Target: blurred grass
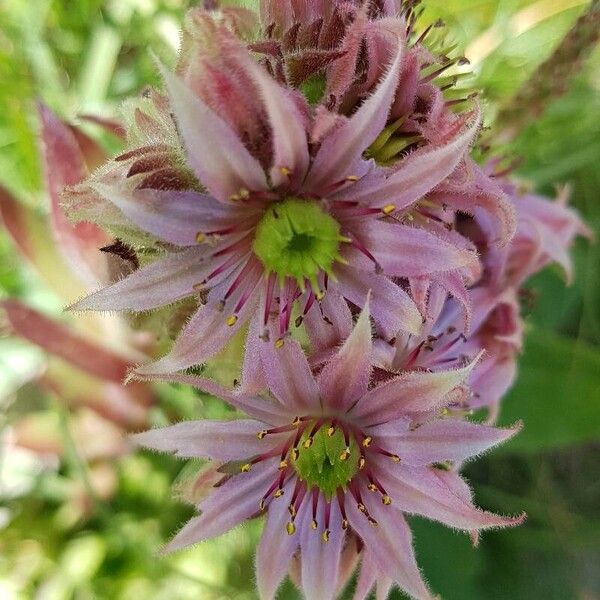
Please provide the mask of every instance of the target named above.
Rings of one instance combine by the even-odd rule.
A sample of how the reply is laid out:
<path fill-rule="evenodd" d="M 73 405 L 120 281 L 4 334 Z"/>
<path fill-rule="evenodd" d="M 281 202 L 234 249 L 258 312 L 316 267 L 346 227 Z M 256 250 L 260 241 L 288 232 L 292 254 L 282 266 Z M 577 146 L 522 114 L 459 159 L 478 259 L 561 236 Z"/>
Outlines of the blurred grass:
<path fill-rule="evenodd" d="M 420 519 L 413 519 L 418 556 L 432 587 L 448 600 L 592 599 L 600 596 L 600 469 L 597 458 L 600 444 L 600 246 L 578 243 L 574 253 L 576 280 L 568 289 L 552 268 L 530 282 L 538 299 L 527 319 L 527 339 L 518 383 L 505 401 L 503 420 L 525 419 L 525 431 L 504 449 L 478 460 L 466 469 L 482 505 L 508 514 L 528 510 L 529 522 L 517 530 L 485 534 L 478 550 L 471 548 L 468 538 Z M 158 557 L 157 550 L 190 515 L 190 509 L 171 499 L 170 485 L 183 466 L 172 459 L 142 453 L 118 459 L 114 496 L 90 513 L 77 500 L 84 497 L 85 476 L 95 475 L 99 466 L 82 464 L 75 451 L 62 464 L 44 465 L 25 452 L 9 466 L 0 459 L 0 598 L 102 599 L 123 598 L 253 598 L 252 549 L 260 528 L 257 522 L 192 550 L 169 557 Z M 32 102 L 40 97 L 64 117 L 73 118 L 83 111 L 115 116 L 122 98 L 158 81 L 148 49 L 169 62 L 174 56 L 180 19 L 189 2 L 171 0 L 3 0 L 0 9 L 0 181 L 30 205 L 44 208 L 36 146 L 37 124 Z M 470 51 L 477 83 L 486 94 L 488 121 L 549 54 L 587 4 L 576 0 L 433 0 L 426 3 L 425 23 L 443 17 L 452 35 Z M 549 105 L 542 118 L 529 124 L 507 150 L 523 159 L 519 174 L 533 181 L 537 189 L 551 195 L 556 183 L 572 184 L 572 202 L 600 234 L 600 50 L 596 49 L 566 96 Z M 52 303 L 38 279 L 18 261 L 9 242 L 0 234 L 0 294 Z M 197 396 L 166 386 L 154 420 L 163 422 L 167 414 L 190 418 L 199 412 Z M 35 368 L 38 355 L 8 339 L 0 339 L 0 376 L 3 380 L 17 369 Z M 23 390 L 5 417 L 39 400 Z M 222 409 L 209 402 L 203 410 L 213 415 Z M 298 597 L 288 582 L 281 596 Z"/>

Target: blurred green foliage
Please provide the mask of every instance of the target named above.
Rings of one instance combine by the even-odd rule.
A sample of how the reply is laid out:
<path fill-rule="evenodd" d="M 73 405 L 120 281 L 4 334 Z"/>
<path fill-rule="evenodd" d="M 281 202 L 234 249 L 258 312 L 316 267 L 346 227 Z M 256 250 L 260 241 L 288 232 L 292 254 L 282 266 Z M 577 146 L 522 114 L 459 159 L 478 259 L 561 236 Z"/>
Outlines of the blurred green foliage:
<path fill-rule="evenodd" d="M 518 382 L 504 403 L 503 422 L 525 421 L 525 430 L 507 446 L 469 465 L 467 471 L 482 506 L 507 513 L 529 512 L 529 521 L 520 529 L 485 534 L 478 549 L 473 549 L 467 537 L 420 519 L 412 519 L 420 562 L 434 589 L 448 600 L 592 599 L 600 596 L 600 468 L 597 458 L 600 447 L 600 246 L 581 242 L 574 251 L 576 282 L 568 289 L 552 269 L 537 276 L 529 285 L 536 300 L 527 317 L 527 339 Z M 261 525 L 253 522 L 217 540 L 176 555 L 162 558 L 157 550 L 190 515 L 191 509 L 171 498 L 171 483 L 194 470 L 170 458 L 141 453 L 116 459 L 114 492 L 107 500 L 88 493 L 95 466 L 86 464 L 71 442 L 64 462 L 45 465 L 26 452 L 0 465 L 0 598 L 88 599 L 153 598 L 254 599 L 252 553 Z M 175 54 L 182 15 L 191 1 L 167 0 L 3 0 L 0 11 L 0 181 L 31 206 L 44 207 L 37 151 L 34 100 L 39 97 L 67 119 L 88 112 L 117 116 L 120 99 L 158 81 L 149 49 L 169 63 Z M 433 0 L 426 2 L 425 23 L 441 17 L 473 63 L 476 85 L 486 92 L 488 121 L 549 54 L 587 4 L 580 0 Z M 572 185 L 572 201 L 595 231 L 600 232 L 600 51 L 596 49 L 566 95 L 550 104 L 542 117 L 528 125 L 504 152 L 522 158 L 519 174 L 550 195 L 558 182 Z M 0 234 L 0 295 L 24 298 L 46 306 L 57 303 L 28 269 L 18 264 L 11 244 Z M 174 418 L 224 414 L 222 405 L 206 400 L 202 408 L 196 394 L 164 385 L 154 419 L 158 425 Z M 0 380 L 19 370 L 35 369 L 39 354 L 11 339 L 0 339 Z M 56 403 L 52 410 L 62 423 L 65 440 L 70 440 L 68 413 Z M 26 406 L 39 401 L 23 389 L 16 399 Z M 0 428 L 20 409 L 17 403 L 0 419 Z M 298 597 L 289 581 L 282 592 L 283 599 Z"/>

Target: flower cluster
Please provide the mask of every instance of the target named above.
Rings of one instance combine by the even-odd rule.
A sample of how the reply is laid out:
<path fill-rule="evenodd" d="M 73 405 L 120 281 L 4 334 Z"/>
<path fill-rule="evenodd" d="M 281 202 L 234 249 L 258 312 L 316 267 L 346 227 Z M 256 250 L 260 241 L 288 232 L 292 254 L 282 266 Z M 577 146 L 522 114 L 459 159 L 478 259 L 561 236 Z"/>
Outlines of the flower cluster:
<path fill-rule="evenodd" d="M 196 306 L 166 357 L 134 369 L 134 377 L 184 382 L 223 399 L 251 419 L 187 422 L 137 435 L 137 443 L 154 449 L 211 460 L 194 485 L 193 500 L 200 512 L 167 546 L 171 551 L 220 534 L 244 520 L 268 513 L 257 556 L 257 578 L 261 598 L 273 598 L 288 569 L 307 598 L 334 599 L 358 561 L 362 562 L 356 597 L 365 598 L 375 583 L 382 598 L 394 583 L 416 599 L 432 598 L 417 566 L 404 513 L 417 513 L 469 532 L 521 523 L 523 517 L 501 517 L 475 508 L 469 487 L 458 473 L 462 462 L 513 436 L 520 426 L 504 429 L 493 426 L 499 400 L 512 382 L 522 333 L 518 294 L 525 279 L 552 261 L 569 271 L 568 249 L 576 235 L 588 233 L 574 212 L 563 204 L 520 193 L 493 160 L 481 167 L 470 155 L 481 125 L 481 111 L 473 94 L 461 88 L 461 73 L 447 74 L 466 62 L 438 34 L 438 22 L 417 34 L 415 1 L 262 0 L 259 17 L 243 9 L 219 8 L 212 2 L 187 14 L 179 60 L 174 73 L 159 64 L 166 91 L 153 90 L 126 107 L 130 119 L 126 149 L 84 182 L 66 189 L 63 200 L 74 219 L 91 220 L 110 231 L 139 265 L 132 273 L 74 303 L 72 310 L 144 311 L 195 298 Z M 211 360 L 234 340 L 238 331 L 245 337 L 241 380 L 233 391 L 185 370 Z M 468 418 L 482 408 L 488 424 Z"/>

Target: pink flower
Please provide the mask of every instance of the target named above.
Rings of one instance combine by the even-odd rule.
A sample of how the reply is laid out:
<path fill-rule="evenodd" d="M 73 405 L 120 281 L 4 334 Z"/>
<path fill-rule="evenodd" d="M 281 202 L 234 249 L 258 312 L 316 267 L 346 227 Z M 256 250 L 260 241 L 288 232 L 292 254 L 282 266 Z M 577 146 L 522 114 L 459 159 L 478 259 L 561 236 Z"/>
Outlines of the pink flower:
<path fill-rule="evenodd" d="M 280 84 L 257 63 L 233 34 L 200 11 L 189 18 L 198 20 L 205 29 L 207 48 L 191 69 L 184 54 L 179 70 L 184 79 L 162 69 L 169 100 L 153 94 L 147 116 L 138 108 L 135 112 L 136 131 L 148 130 L 146 142 L 117 157 L 88 183 L 93 192 L 75 189 L 66 196 L 72 211 L 82 215 L 98 215 L 116 230 L 136 232 L 159 256 L 124 279 L 75 303 L 73 310 L 147 310 L 198 294 L 203 304 L 185 327 L 170 354 L 158 362 L 138 369 L 144 373 L 169 373 L 204 361 L 222 349 L 237 330 L 254 317 L 251 330 L 255 336 L 267 336 L 273 319 L 279 321 L 271 342 L 280 346 L 289 332 L 294 306 L 300 307 L 296 324 L 320 317 L 319 306 L 325 296 L 338 312 L 349 302 L 362 307 L 368 291 L 372 290 L 372 313 L 381 330 L 391 337 L 400 329 L 418 334 L 423 319 L 407 291 L 390 278 L 428 277 L 446 283 L 450 273 L 452 287 L 464 288 L 463 279 L 478 265 L 473 245 L 465 238 L 442 227 L 417 227 L 408 218 L 415 203 L 447 177 L 468 151 L 480 125 L 477 112 L 457 121 L 451 134 L 442 142 L 421 147 L 389 169 L 364 156 L 384 128 L 396 91 L 404 49 L 397 39 L 394 57 L 374 91 L 350 117 L 341 116 L 317 145 L 308 136 L 316 115 L 298 93 Z"/>
<path fill-rule="evenodd" d="M 172 452 L 182 457 L 205 457 L 221 463 L 222 478 L 197 506 L 201 514 L 189 521 L 166 548 L 173 551 L 221 534 L 245 520 L 267 512 L 265 531 L 257 552 L 257 584 L 262 598 L 273 598 L 294 554 L 300 549 L 301 585 L 305 597 L 326 600 L 336 595 L 341 557 L 345 547 L 359 537 L 363 543 L 364 598 L 377 575 L 388 577 L 414 598 L 427 599 L 432 597 L 419 573 L 404 512 L 419 514 L 469 532 L 521 523 L 524 517 L 505 518 L 474 508 L 468 486 L 449 465 L 468 459 L 510 438 L 519 428 L 501 429 L 444 416 L 446 407 L 476 364 L 476 360 L 463 368 L 438 372 L 406 372 L 370 388 L 372 343 L 367 302 L 354 329 L 336 353 L 314 375 L 299 345 L 292 340 L 279 349 L 264 341 L 258 349 L 271 397 L 257 397 L 224 389 L 208 380 L 185 375 L 172 375 L 171 380 L 191 384 L 219 396 L 252 417 L 248 420 L 187 422 L 135 435 L 136 443 L 158 450 Z"/>

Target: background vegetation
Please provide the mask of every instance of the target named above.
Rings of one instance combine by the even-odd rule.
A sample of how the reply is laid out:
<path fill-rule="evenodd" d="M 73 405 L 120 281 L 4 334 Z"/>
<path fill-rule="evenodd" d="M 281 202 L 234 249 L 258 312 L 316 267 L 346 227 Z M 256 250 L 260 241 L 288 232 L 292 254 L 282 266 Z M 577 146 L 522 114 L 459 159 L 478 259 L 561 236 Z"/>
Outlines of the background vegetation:
<path fill-rule="evenodd" d="M 423 520 L 413 519 L 418 556 L 432 587 L 448 600 L 600 599 L 600 246 L 579 242 L 574 251 L 576 280 L 569 288 L 552 268 L 531 282 L 533 303 L 527 310 L 527 338 L 518 383 L 504 403 L 502 422 L 524 419 L 526 429 L 511 443 L 466 468 L 481 505 L 507 513 L 528 512 L 529 519 L 521 529 L 485 534 L 478 550 L 463 536 Z M 0 440 L 0 551 L 0 598 L 87 599 L 153 598 L 253 599 L 252 550 L 261 525 L 254 522 L 219 539 L 174 556 L 162 557 L 156 551 L 190 514 L 189 508 L 171 499 L 171 483 L 191 468 L 168 457 L 123 453 L 114 460 L 111 493 L 99 495 L 89 481 L 90 468 L 73 439 L 69 409 L 57 398 L 26 387 L 16 394 L 17 383 L 45 365 L 41 351 L 10 336 L 0 337 Z M 178 27 L 188 2 L 173 0 L 4 0 L 0 5 L 0 182 L 28 206 L 43 213 L 48 203 L 42 188 L 36 136 L 39 127 L 33 100 L 40 97 L 62 116 L 74 120 L 79 112 L 117 115 L 120 101 L 158 79 L 148 50 L 172 61 L 178 41 Z M 442 17 L 472 63 L 476 85 L 485 91 L 489 123 L 546 58 L 588 5 L 583 0 L 429 0 L 423 23 Z M 563 97 L 546 102 L 544 115 L 528 123 L 503 151 L 521 158 L 518 174 L 532 181 L 538 190 L 552 196 L 555 184 L 570 183 L 573 202 L 596 232 L 600 232 L 600 53 L 595 48 Z M 19 261 L 9 238 L 0 233 L 0 297 L 16 297 L 62 320 L 61 301 L 47 289 L 35 273 Z M 34 408 L 58 422 L 66 451 L 62 459 L 10 447 L 10 425 Z M 158 424 L 169 415 L 179 418 L 218 413 L 223 408 L 174 387 L 162 386 L 151 419 Z M 287 583 L 282 598 L 297 598 L 292 586 Z"/>

